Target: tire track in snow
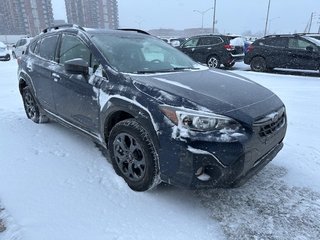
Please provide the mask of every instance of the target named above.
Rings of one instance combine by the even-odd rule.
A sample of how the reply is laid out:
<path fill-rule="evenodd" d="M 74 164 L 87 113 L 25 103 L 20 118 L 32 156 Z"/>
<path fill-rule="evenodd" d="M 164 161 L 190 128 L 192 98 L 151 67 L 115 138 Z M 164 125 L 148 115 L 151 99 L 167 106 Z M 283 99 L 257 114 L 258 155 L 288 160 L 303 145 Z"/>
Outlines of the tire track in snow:
<path fill-rule="evenodd" d="M 259 174 L 242 187 L 235 189 L 216 189 L 203 191 L 199 190 L 194 192 L 208 212 L 211 217 L 219 222 L 228 239 L 298 239 L 320 239 L 320 193 L 315 192 L 308 188 L 294 187 L 289 186 L 281 179 L 288 171 L 284 168 L 270 164 Z"/>

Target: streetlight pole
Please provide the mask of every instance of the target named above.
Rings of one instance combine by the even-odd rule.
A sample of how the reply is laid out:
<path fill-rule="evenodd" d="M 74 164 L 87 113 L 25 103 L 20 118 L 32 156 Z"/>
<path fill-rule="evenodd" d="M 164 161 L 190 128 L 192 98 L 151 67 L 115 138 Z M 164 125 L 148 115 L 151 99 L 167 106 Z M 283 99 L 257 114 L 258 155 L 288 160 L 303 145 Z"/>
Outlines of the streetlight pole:
<path fill-rule="evenodd" d="M 214 9 L 213 16 L 213 35 L 215 33 L 215 29 L 216 19 L 216 0 L 214 0 L 214 4 L 213 11 Z"/>
<path fill-rule="evenodd" d="M 269 18 L 270 4 L 271 0 L 269 0 L 268 5 L 267 14 L 266 21 L 265 25 L 264 36 L 266 36 L 268 27 Z"/>
<path fill-rule="evenodd" d="M 193 12 L 197 12 L 197 13 L 201 14 L 202 18 L 202 22 L 201 27 L 202 33 L 204 29 L 204 14 L 208 12 L 208 11 L 212 9 L 213 8 L 210 8 L 204 11 L 194 10 L 193 11 Z"/>

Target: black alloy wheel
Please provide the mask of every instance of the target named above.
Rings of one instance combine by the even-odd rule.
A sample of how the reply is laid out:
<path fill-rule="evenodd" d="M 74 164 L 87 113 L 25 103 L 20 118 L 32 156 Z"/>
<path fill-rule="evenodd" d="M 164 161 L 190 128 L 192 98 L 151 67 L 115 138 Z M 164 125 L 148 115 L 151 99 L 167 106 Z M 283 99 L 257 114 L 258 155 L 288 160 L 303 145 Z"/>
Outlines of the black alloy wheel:
<path fill-rule="evenodd" d="M 36 123 L 39 123 L 40 116 L 39 109 L 35 100 L 29 88 L 30 87 L 25 87 L 22 92 L 23 101 L 26 114 L 29 119 Z"/>
<path fill-rule="evenodd" d="M 207 66 L 211 68 L 220 68 L 221 63 L 220 62 L 219 58 L 217 56 L 213 55 L 211 56 L 207 59 Z"/>
<path fill-rule="evenodd" d="M 110 133 L 108 145 L 113 166 L 117 174 L 124 178 L 130 188 L 136 191 L 145 191 L 154 187 L 159 183 L 158 172 L 158 156 L 157 151 L 147 131 L 143 128 L 141 123 L 136 119 L 127 119 L 116 124 L 112 129 Z"/>
<path fill-rule="evenodd" d="M 41 114 L 39 107 L 29 87 L 27 85 L 22 91 L 22 95 L 24 106 L 25 111 L 28 118 L 32 120 L 33 122 L 38 123 L 45 123 L 49 121 L 49 118 L 45 115 Z"/>
<path fill-rule="evenodd" d="M 250 66 L 253 71 L 260 72 L 265 72 L 267 69 L 266 62 L 264 58 L 262 57 L 254 57 L 251 61 Z"/>

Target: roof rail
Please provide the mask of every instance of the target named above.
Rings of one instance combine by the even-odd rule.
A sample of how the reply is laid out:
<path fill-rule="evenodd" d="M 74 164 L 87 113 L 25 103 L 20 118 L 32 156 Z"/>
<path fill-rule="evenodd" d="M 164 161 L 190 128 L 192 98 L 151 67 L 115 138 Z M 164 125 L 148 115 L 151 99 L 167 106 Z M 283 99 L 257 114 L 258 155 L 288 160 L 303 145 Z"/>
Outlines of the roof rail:
<path fill-rule="evenodd" d="M 149 35 L 151 34 L 145 31 L 140 29 L 128 28 L 121 28 L 116 30 L 127 31 L 131 31 L 143 34 Z"/>
<path fill-rule="evenodd" d="M 64 28 L 77 28 L 84 31 L 86 30 L 80 26 L 79 26 L 75 24 L 60 24 L 62 25 L 57 25 L 51 26 L 47 28 L 45 28 L 42 32 L 42 33 L 46 33 L 53 30 L 56 30 Z"/>

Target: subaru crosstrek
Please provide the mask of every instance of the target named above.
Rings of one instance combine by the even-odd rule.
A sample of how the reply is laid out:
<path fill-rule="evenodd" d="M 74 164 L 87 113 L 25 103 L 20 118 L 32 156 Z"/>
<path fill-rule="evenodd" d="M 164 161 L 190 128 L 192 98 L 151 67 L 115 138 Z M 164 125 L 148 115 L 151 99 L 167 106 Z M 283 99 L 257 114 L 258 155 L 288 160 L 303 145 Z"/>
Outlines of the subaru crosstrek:
<path fill-rule="evenodd" d="M 27 117 L 36 123 L 46 122 L 50 119 L 88 135 L 105 150 L 117 174 L 123 177 L 131 189 L 144 192 L 162 182 L 190 188 L 239 186 L 256 173 L 275 157 L 282 147 L 286 129 L 286 112 L 283 102 L 271 91 L 243 77 L 220 70 L 211 70 L 195 62 L 186 55 L 157 38 L 140 31 L 116 30 L 87 30 L 80 27 L 67 25 L 44 30 L 43 33 L 33 39 L 21 59 L 18 72 L 20 92 L 22 96 Z"/>

